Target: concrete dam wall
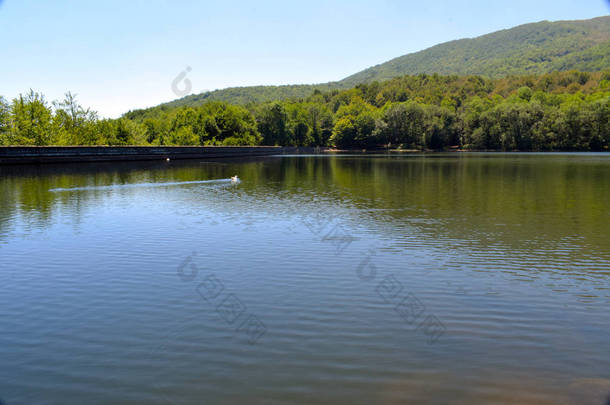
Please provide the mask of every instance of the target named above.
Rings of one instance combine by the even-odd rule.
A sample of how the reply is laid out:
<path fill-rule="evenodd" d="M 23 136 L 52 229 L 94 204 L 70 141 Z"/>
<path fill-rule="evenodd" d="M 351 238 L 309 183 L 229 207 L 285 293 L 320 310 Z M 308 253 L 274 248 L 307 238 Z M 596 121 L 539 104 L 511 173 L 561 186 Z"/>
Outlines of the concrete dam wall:
<path fill-rule="evenodd" d="M 322 152 L 321 148 L 278 147 L 272 146 L 244 146 L 228 147 L 220 146 L 216 147 L 212 146 L 195 147 L 191 146 L 154 147 L 140 146 L 122 146 L 118 147 L 98 146 L 46 147 L 27 147 L 15 146 L 13 147 L 0 147 L 0 164 L 27 164 L 77 162 L 122 161 L 180 159 L 232 158 L 262 156 L 284 154 Z"/>

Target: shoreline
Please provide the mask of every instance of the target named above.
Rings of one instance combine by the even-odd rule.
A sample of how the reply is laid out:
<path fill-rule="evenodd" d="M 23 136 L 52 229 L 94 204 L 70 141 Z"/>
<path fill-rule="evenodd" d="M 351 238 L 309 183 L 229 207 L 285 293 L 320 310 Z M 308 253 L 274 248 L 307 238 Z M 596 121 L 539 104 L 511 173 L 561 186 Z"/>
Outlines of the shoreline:
<path fill-rule="evenodd" d="M 0 166 L 7 165 L 61 163 L 150 161 L 161 160 L 214 159 L 255 157 L 279 155 L 302 154 L 312 154 L 375 153 L 404 154 L 449 153 L 457 154 L 477 152 L 484 153 L 575 153 L 579 152 L 602 153 L 608 153 L 608 151 L 519 151 L 450 149 L 446 150 L 387 149 L 384 148 L 372 149 L 340 149 L 328 147 L 238 146 L 1 146 L 0 151 Z"/>
<path fill-rule="evenodd" d="M 7 146 L 0 148 L 0 165 L 60 163 L 102 162 L 123 161 L 139 161 L 201 159 L 235 158 L 304 153 L 319 153 L 325 148 L 264 146 Z"/>

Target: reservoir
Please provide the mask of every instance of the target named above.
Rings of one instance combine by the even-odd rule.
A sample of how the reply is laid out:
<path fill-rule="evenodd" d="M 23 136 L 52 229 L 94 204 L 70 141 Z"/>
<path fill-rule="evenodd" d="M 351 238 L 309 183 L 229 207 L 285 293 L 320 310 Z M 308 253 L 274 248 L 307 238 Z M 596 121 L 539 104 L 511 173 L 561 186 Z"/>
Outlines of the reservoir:
<path fill-rule="evenodd" d="M 0 401 L 6 404 L 239 404 L 376 404 L 434 403 L 605 404 L 610 394 L 610 154 L 441 153 L 437 154 L 357 154 L 273 156 L 236 159 L 0 166 Z"/>

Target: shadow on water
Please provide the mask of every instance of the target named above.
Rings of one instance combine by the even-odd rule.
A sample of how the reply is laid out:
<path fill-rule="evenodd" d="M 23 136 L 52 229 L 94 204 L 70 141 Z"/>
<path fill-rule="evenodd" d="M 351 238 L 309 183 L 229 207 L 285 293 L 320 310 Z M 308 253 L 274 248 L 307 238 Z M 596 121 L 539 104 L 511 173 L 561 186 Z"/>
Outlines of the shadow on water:
<path fill-rule="evenodd" d="M 375 222 L 386 231 L 402 233 L 405 225 L 417 227 L 419 231 L 432 237 L 468 241 L 474 249 L 493 249 L 499 244 L 515 249 L 531 249 L 539 245 L 557 244 L 557 252 L 565 252 L 566 245 L 583 247 L 568 253 L 600 256 L 610 260 L 607 229 L 610 225 L 606 204 L 610 199 L 610 160 L 606 156 L 560 155 L 547 156 L 506 154 L 489 156 L 485 154 L 470 156 L 454 155 L 389 156 L 275 157 L 210 161 L 134 162 L 0 167 L 0 240 L 10 227 L 10 220 L 19 214 L 36 227 L 43 227 L 50 222 L 57 207 L 74 207 L 75 214 L 92 199 L 110 198 L 112 192 L 142 184 L 154 187 L 167 183 L 188 185 L 218 179 L 226 179 L 236 174 L 244 180 L 239 189 L 251 197 L 269 198 L 281 192 L 282 198 L 296 200 L 316 210 L 344 206 L 360 209 L 368 216 L 362 220 Z M 72 193 L 49 192 L 70 189 Z M 193 207 L 201 203 L 193 199 Z M 437 226 L 425 224 L 432 220 Z M 315 204 L 323 199 L 324 206 Z M 258 209 L 268 209 L 263 204 Z"/>

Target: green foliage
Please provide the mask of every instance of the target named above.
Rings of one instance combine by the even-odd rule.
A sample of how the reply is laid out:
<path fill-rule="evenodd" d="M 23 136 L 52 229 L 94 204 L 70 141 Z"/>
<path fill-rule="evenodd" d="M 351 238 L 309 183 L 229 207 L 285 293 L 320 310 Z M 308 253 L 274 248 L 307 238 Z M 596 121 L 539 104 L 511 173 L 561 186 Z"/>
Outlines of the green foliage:
<path fill-rule="evenodd" d="M 340 81 L 309 85 L 258 86 L 226 88 L 188 96 L 149 109 L 132 111 L 126 116 L 133 119 L 185 106 L 196 107 L 212 101 L 218 101 L 246 106 L 285 100 L 302 100 L 317 92 L 326 96 L 334 90 L 343 90 L 355 87 L 366 102 L 377 107 L 383 106 L 387 96 L 377 99 L 383 81 L 406 75 L 418 75 L 424 73 L 430 75 L 479 75 L 489 78 L 497 78 L 520 75 L 538 75 L 551 72 L 574 70 L 585 72 L 601 71 L 610 67 L 610 15 L 587 20 L 550 22 L 546 21 L 523 25 L 474 38 L 446 42 L 418 52 L 404 55 L 350 76 Z M 483 78 L 479 78 L 472 83 L 472 87 L 480 89 L 487 85 Z M 396 101 L 407 101 L 407 93 L 392 95 Z M 445 106 L 457 107 L 451 98 L 445 98 Z M 442 93 L 436 93 L 436 97 L 444 98 Z M 334 105 L 333 112 L 340 106 Z M 335 100 L 339 103 L 345 100 Z"/>
<path fill-rule="evenodd" d="M 410 148 L 415 147 L 423 139 L 424 123 L 424 119 L 425 111 L 422 105 L 413 101 L 410 101 L 393 105 L 388 108 L 383 118 L 387 125 L 387 134 L 386 138 L 388 144 L 401 144 Z"/>
<path fill-rule="evenodd" d="M 337 89 L 350 87 L 346 85 L 342 85 L 336 83 L 331 83 L 312 85 L 298 85 L 264 86 L 234 87 L 206 92 L 194 95 L 189 95 L 153 108 L 170 109 L 186 106 L 196 107 L 212 101 L 243 105 L 266 103 L 279 100 L 298 99 L 306 97 L 316 91 L 329 91 L 333 89 Z M 140 114 L 148 110 L 135 110 L 132 114 Z"/>
<path fill-rule="evenodd" d="M 315 85 L 261 86 L 228 88 L 185 97 L 150 109 L 131 111 L 118 121 L 102 121 L 90 126 L 97 119 L 87 110 L 77 109 L 70 92 L 57 108 L 51 123 L 43 100 L 32 100 L 25 102 L 36 116 L 29 121 L 23 107 L 13 106 L 16 116 L 0 112 L 0 143 L 44 144 L 49 143 L 74 144 L 229 145 L 258 144 L 312 146 L 331 145 L 343 148 L 374 148 L 382 145 L 422 149 L 441 149 L 449 146 L 475 149 L 534 150 L 606 150 L 608 146 L 608 94 L 610 87 L 610 16 L 580 21 L 539 22 L 496 32 L 476 38 L 447 42 L 416 53 L 405 55 L 351 76 L 341 81 Z"/>
<path fill-rule="evenodd" d="M 224 104 L 220 104 L 220 107 L 214 118 L 217 126 L 220 132 L 216 139 L 226 145 L 255 145 L 259 143 L 261 139 L 257 129 L 256 121 L 251 113 L 243 107 Z"/>
<path fill-rule="evenodd" d="M 348 104 L 341 104 L 336 113 L 337 121 L 333 129 L 332 135 L 330 139 L 331 144 L 340 148 L 353 147 L 365 148 L 375 146 L 377 142 L 376 123 L 376 109 L 372 106 L 364 101 L 360 96 L 354 94 L 350 94 Z"/>
<path fill-rule="evenodd" d="M 385 147 L 426 150 L 453 148 L 484 150 L 607 150 L 610 146 L 610 71 L 592 72 L 567 71 L 538 75 L 514 76 L 498 79 L 488 79 L 478 76 L 446 76 L 422 74 L 362 85 L 347 90 L 315 91 L 308 97 L 298 100 L 253 104 L 247 107 L 212 101 L 195 107 L 159 108 L 137 113 L 131 112 L 116 120 L 99 120 L 95 113 L 82 108 L 70 92 L 63 101 L 48 105 L 41 95 L 32 91 L 9 102 L 0 99 L 0 144 L 11 145 L 251 145 L 333 146 L 340 148 L 371 149 Z"/>
<path fill-rule="evenodd" d="M 0 97 L 0 145 L 6 145 L 10 144 L 9 133 L 10 135 L 10 108 L 9 106 L 3 97 Z"/>
<path fill-rule="evenodd" d="M 407 74 L 434 73 L 449 75 L 480 75 L 497 78 L 511 75 L 540 74 L 555 71 L 577 70 L 584 71 L 599 71 L 610 67 L 610 15 L 587 20 L 550 22 L 546 21 L 518 26 L 513 28 L 492 33 L 475 38 L 446 42 L 418 52 L 404 55 L 350 76 L 338 83 L 343 86 L 354 86 L 362 83 L 380 81 Z"/>
<path fill-rule="evenodd" d="M 357 131 L 354 122 L 353 117 L 346 116 L 339 119 L 336 123 L 333 129 L 332 135 L 330 139 L 331 144 L 337 147 L 342 148 L 349 147 L 355 144 L 355 140 Z"/>
<path fill-rule="evenodd" d="M 261 113 L 258 123 L 258 129 L 263 134 L 263 142 L 267 145 L 286 145 L 290 144 L 287 127 L 287 115 L 283 106 L 277 102 L 271 105 L 264 107 Z"/>
<path fill-rule="evenodd" d="M 12 129 L 8 139 L 10 144 L 33 145 L 42 146 L 54 143 L 54 136 L 52 116 L 50 108 L 42 95 L 31 90 L 25 96 L 21 95 L 17 98 L 13 100 L 11 107 L 11 119 Z"/>
<path fill-rule="evenodd" d="M 55 129 L 57 132 L 57 142 L 62 144 L 73 145 L 96 145 L 103 142 L 95 128 L 95 125 L 91 125 L 97 120 L 97 114 L 89 109 L 83 109 L 76 100 L 76 96 L 70 92 L 66 92 L 64 101 L 53 103 L 55 107 L 55 114 L 53 118 Z"/>

